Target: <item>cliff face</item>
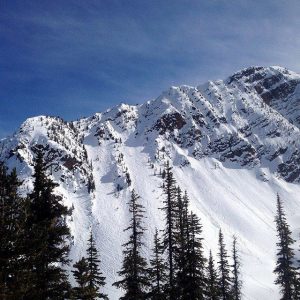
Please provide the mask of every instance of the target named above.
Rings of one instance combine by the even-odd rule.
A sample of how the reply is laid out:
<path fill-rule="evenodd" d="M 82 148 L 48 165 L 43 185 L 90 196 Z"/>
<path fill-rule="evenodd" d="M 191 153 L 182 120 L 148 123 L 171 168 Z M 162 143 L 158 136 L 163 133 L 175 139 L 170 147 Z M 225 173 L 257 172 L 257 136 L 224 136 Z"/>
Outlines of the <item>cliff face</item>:
<path fill-rule="evenodd" d="M 131 189 L 135 188 L 142 198 L 147 210 L 146 256 L 149 251 L 155 226 L 162 227 L 163 219 L 158 208 L 161 204 L 161 171 L 168 160 L 173 166 L 176 179 L 183 189 L 187 189 L 190 195 L 192 208 L 202 218 L 206 249 L 212 248 L 216 255 L 217 233 L 219 227 L 223 228 L 229 246 L 231 234 L 235 234 L 239 237 L 244 269 L 245 293 L 249 299 L 279 298 L 272 273 L 275 257 L 275 236 L 273 218 L 275 207 L 275 195 L 278 191 L 285 200 L 292 225 L 298 226 L 300 201 L 298 200 L 300 175 L 300 75 L 279 67 L 252 67 L 234 74 L 225 80 L 211 81 L 197 87 L 172 87 L 154 100 L 137 106 L 122 104 L 102 113 L 98 113 L 91 117 L 72 122 L 66 122 L 59 118 L 41 116 L 27 119 L 15 134 L 10 137 L 0 141 L 0 159 L 5 161 L 9 167 L 16 167 L 24 183 L 22 188 L 24 193 L 33 186 L 29 176 L 33 168 L 33 159 L 37 149 L 42 148 L 49 166 L 49 173 L 60 185 L 57 190 L 63 197 L 66 205 L 75 207 L 70 224 L 74 240 L 71 255 L 75 259 L 84 252 L 89 226 L 93 228 L 102 257 L 104 272 L 108 278 L 107 292 L 113 300 L 121 293 L 109 285 L 115 280 L 121 261 L 121 244 L 127 237 L 122 231 L 129 219 L 126 204 Z M 294 226 L 296 238 L 298 228 Z"/>

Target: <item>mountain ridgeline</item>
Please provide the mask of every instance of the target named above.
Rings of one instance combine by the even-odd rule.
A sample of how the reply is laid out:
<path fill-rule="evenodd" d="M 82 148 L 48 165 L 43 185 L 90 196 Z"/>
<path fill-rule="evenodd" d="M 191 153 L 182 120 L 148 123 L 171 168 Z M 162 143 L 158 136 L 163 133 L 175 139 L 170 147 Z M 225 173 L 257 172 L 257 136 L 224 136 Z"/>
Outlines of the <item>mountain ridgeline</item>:
<path fill-rule="evenodd" d="M 207 257 L 210 249 L 216 256 L 219 228 L 223 232 L 225 240 L 231 241 L 232 234 L 238 237 L 243 264 L 243 290 L 248 299 L 279 299 L 278 289 L 274 284 L 275 278 L 273 273 L 276 257 L 274 246 L 276 242 L 274 216 L 276 209 L 276 193 L 282 195 L 295 238 L 299 232 L 300 200 L 296 198 L 300 191 L 300 75 L 281 67 L 251 67 L 238 72 L 224 80 L 210 81 L 197 87 L 183 86 L 170 88 L 155 99 L 139 105 L 122 104 L 90 117 L 68 122 L 58 117 L 42 116 L 27 119 L 13 135 L 0 141 L 0 159 L 11 169 L 16 168 L 18 176 L 22 180 L 21 193 L 26 194 L 33 189 L 33 175 L 35 154 L 43 151 L 50 178 L 58 185 L 55 190 L 62 198 L 63 204 L 72 209 L 72 215 L 68 221 L 72 238 L 70 258 L 75 262 L 86 252 L 91 227 L 97 247 L 102 254 L 103 272 L 107 282 L 104 292 L 112 299 L 118 299 L 122 292 L 111 284 L 119 280 L 118 273 L 122 264 L 122 244 L 127 241 L 128 235 L 122 231 L 130 220 L 127 205 L 133 189 L 136 190 L 145 209 L 145 256 L 150 258 L 155 228 L 163 228 L 164 218 L 162 209 L 164 196 L 161 189 L 166 163 L 171 162 L 175 179 L 181 187 L 189 193 L 191 209 L 199 216 L 204 228 L 204 251 Z"/>

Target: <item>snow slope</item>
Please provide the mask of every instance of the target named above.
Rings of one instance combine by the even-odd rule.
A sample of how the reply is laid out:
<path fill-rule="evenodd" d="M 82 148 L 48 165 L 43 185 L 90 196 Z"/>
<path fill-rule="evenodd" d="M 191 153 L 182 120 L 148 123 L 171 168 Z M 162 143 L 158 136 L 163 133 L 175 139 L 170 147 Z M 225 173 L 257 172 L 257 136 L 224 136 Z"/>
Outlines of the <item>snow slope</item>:
<path fill-rule="evenodd" d="M 241 252 L 244 284 L 244 299 L 280 299 L 272 271 L 274 267 L 276 235 L 274 223 L 276 192 L 282 196 L 295 237 L 299 237 L 300 202 L 297 196 L 300 191 L 300 138 L 299 125 L 300 75 L 280 67 L 251 67 L 222 80 L 207 83 L 196 87 L 183 86 L 170 88 L 156 99 L 137 106 L 122 104 L 102 113 L 72 122 L 66 122 L 58 118 L 43 116 L 27 119 L 15 134 L 0 142 L 0 159 L 5 160 L 9 167 L 16 167 L 20 176 L 25 179 L 23 193 L 32 187 L 31 178 L 27 179 L 32 172 L 32 162 L 37 149 L 44 148 L 45 158 L 49 164 L 49 175 L 61 185 L 56 189 L 63 197 L 66 205 L 75 207 L 69 222 L 73 237 L 71 257 L 75 261 L 85 251 L 89 228 L 93 229 L 102 258 L 102 267 L 107 279 L 106 291 L 112 300 L 118 299 L 122 292 L 110 286 L 117 278 L 122 259 L 122 244 L 127 238 L 123 231 L 129 220 L 127 204 L 132 187 L 138 192 L 147 211 L 144 255 L 148 256 L 155 227 L 162 228 L 163 220 L 160 209 L 162 198 L 160 172 L 167 161 L 171 161 L 176 179 L 182 188 L 188 190 L 193 211 L 199 215 L 203 224 L 206 253 L 211 249 L 216 257 L 219 227 L 223 229 L 229 251 L 233 235 L 237 235 Z"/>

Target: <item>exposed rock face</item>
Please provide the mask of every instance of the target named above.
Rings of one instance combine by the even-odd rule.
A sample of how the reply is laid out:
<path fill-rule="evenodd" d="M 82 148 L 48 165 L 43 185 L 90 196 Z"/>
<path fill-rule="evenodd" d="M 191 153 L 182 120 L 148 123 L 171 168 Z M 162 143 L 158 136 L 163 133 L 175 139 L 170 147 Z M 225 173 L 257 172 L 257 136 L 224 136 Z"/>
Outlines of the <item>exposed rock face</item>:
<path fill-rule="evenodd" d="M 53 163 L 61 161 L 63 166 L 69 171 L 77 169 L 82 173 L 89 173 L 88 159 L 84 146 L 84 140 L 92 131 L 99 143 L 110 140 L 125 142 L 131 134 L 140 140 L 141 144 L 147 143 L 153 148 L 151 152 L 156 153 L 158 144 L 167 141 L 187 150 L 190 155 L 198 159 L 205 156 L 212 156 L 223 162 L 228 161 L 237 163 L 241 167 L 259 165 L 269 168 L 287 181 L 300 181 L 299 161 L 300 95 L 300 76 L 286 69 L 278 67 L 265 68 L 261 67 L 250 67 L 235 74 L 223 81 L 209 82 L 196 88 L 185 86 L 171 88 L 155 100 L 138 106 L 132 106 L 123 104 L 108 111 L 86 119 L 68 123 L 59 118 L 45 117 L 39 117 L 27 120 L 13 137 L 1 142 L 1 159 L 5 160 L 17 158 L 21 162 L 25 161 L 30 164 L 32 160 L 32 151 L 38 144 L 46 150 L 47 159 Z"/>
<path fill-rule="evenodd" d="M 189 185 L 193 177 L 197 175 L 203 182 L 207 179 L 195 165 L 208 159 L 223 168 L 223 175 L 234 170 L 256 171 L 258 185 L 268 181 L 267 173 L 273 178 L 281 178 L 287 182 L 300 183 L 300 75 L 279 67 L 251 67 L 236 73 L 225 80 L 211 81 L 197 87 L 184 86 L 171 88 L 163 93 L 156 99 L 140 105 L 130 105 L 122 104 L 102 113 L 72 122 L 66 122 L 59 118 L 42 116 L 31 118 L 25 121 L 16 133 L 0 142 L 0 159 L 6 162 L 9 167 L 15 167 L 23 180 L 25 192 L 32 187 L 32 180 L 28 175 L 32 174 L 34 157 L 38 149 L 43 149 L 49 168 L 49 172 L 60 185 L 58 192 L 62 194 L 66 204 L 75 207 L 70 225 L 74 236 L 74 244 L 72 257 L 79 257 L 84 250 L 89 226 L 102 223 L 98 233 L 100 248 L 103 235 L 107 244 L 103 244 L 103 251 L 109 252 L 113 249 L 111 256 L 103 257 L 109 282 L 114 282 L 116 272 L 109 269 L 112 264 L 117 268 L 120 264 L 121 246 L 111 245 L 110 239 L 114 239 L 114 243 L 121 242 L 120 234 L 126 223 L 126 198 L 130 189 L 141 187 L 139 191 L 147 202 L 150 212 L 149 225 L 158 224 L 157 209 L 161 193 L 157 191 L 161 185 L 159 174 L 167 161 L 171 161 L 177 174 L 185 173 L 192 174 L 189 178 L 181 177 L 181 183 L 195 191 L 200 182 Z M 222 186 L 222 194 L 215 196 L 215 202 L 210 199 L 215 182 L 207 183 L 207 192 L 199 204 L 196 200 L 198 194 L 191 199 L 207 219 L 206 223 L 215 228 L 221 224 L 222 228 L 240 217 L 230 217 L 228 221 L 224 220 L 224 203 L 223 194 L 229 191 L 227 178 Z M 245 210 L 244 215 L 251 215 L 258 223 L 248 224 L 244 233 L 245 239 L 245 252 L 253 246 L 255 250 L 247 252 L 250 258 L 270 248 L 267 244 L 262 246 L 262 251 L 256 249 L 257 242 L 249 243 L 255 234 L 247 237 L 247 233 L 265 227 L 265 236 L 270 235 L 270 221 L 267 225 L 260 215 L 262 198 Z M 254 292 L 254 299 L 264 299 L 270 290 L 266 289 L 266 293 L 258 296 Z M 112 299 L 117 299 L 118 292 L 109 290 Z M 230 201 L 225 211 L 232 211 L 234 206 Z M 265 213 L 270 215 L 272 204 L 264 204 L 268 208 Z M 256 284 L 250 278 L 248 282 L 250 287 Z M 235 197 L 240 201 L 243 191 Z M 230 227 L 240 229 L 235 223 Z M 247 224 L 248 220 L 244 219 L 240 223 Z M 240 202 L 242 210 L 245 202 Z M 197 193 L 201 194 L 202 190 L 198 188 Z M 226 234 L 231 235 L 231 229 Z"/>

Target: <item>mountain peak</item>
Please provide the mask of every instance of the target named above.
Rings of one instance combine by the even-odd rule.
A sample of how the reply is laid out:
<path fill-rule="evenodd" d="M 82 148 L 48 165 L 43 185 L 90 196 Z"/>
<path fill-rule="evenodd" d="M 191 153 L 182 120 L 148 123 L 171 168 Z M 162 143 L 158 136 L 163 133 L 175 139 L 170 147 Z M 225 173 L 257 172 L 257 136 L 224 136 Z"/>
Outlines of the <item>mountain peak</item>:
<path fill-rule="evenodd" d="M 280 78 L 284 78 L 287 80 L 300 79 L 300 75 L 283 67 L 277 66 L 264 67 L 260 66 L 253 66 L 241 70 L 235 73 L 231 76 L 229 77 L 228 81 L 230 82 L 234 80 L 242 80 L 246 82 L 253 83 L 253 82 L 276 76 Z"/>
<path fill-rule="evenodd" d="M 162 219 L 158 209 L 161 205 L 161 173 L 166 163 L 170 162 L 173 167 L 174 176 L 183 188 L 189 191 L 193 209 L 198 213 L 206 227 L 205 248 L 217 251 L 215 242 L 210 237 L 222 227 L 227 240 L 235 233 L 240 237 L 243 256 L 245 295 L 252 299 L 276 298 L 278 293 L 273 284 L 273 259 L 270 250 L 275 241 L 269 238 L 273 235 L 273 214 L 276 196 L 274 191 L 278 191 L 288 200 L 290 212 L 297 212 L 299 204 L 300 158 L 300 76 L 282 67 L 252 67 L 239 71 L 226 80 L 211 81 L 197 87 L 185 86 L 171 87 L 155 99 L 140 105 L 130 105 L 122 103 L 104 112 L 72 122 L 66 122 L 58 117 L 39 116 L 27 119 L 21 126 L 19 131 L 11 137 L 0 141 L 0 160 L 5 162 L 10 168 L 16 167 L 27 191 L 32 188 L 31 175 L 33 160 L 38 149 L 43 149 L 50 175 L 59 185 L 58 192 L 67 206 L 74 207 L 70 228 L 74 237 L 71 258 L 75 260 L 82 256 L 86 238 L 91 224 L 96 228 L 95 235 L 100 250 L 109 255 L 103 256 L 103 268 L 108 284 L 116 281 L 116 270 L 120 269 L 121 246 L 124 240 L 120 233 L 127 223 L 128 217 L 126 204 L 132 187 L 138 191 L 147 209 L 148 239 L 155 227 L 162 227 Z M 117 299 L 120 293 L 112 288 L 108 292 L 111 299 Z M 254 282 L 253 275 L 258 273 L 262 275 Z"/>

